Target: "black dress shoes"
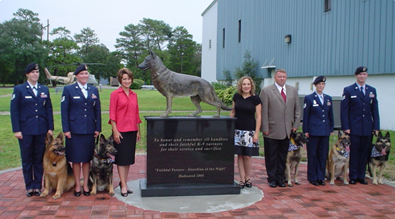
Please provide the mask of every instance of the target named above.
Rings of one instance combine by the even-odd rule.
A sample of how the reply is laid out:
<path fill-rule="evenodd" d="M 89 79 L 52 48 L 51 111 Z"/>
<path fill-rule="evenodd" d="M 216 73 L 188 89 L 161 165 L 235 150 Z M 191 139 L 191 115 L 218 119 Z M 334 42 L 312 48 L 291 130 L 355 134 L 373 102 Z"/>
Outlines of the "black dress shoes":
<path fill-rule="evenodd" d="M 89 189 L 86 193 L 86 191 L 83 191 L 83 195 L 86 196 L 90 196 L 90 194 Z"/>
<path fill-rule="evenodd" d="M 318 184 L 324 186 L 325 184 L 326 183 L 322 180 L 318 180 L 318 182 L 317 180 Z"/>
<path fill-rule="evenodd" d="M 33 191 L 29 191 L 31 192 L 27 192 L 26 195 L 28 197 L 32 197 L 33 195 Z"/>
<path fill-rule="evenodd" d="M 285 183 L 281 180 L 279 181 L 277 181 L 277 185 L 280 187 L 286 187 Z"/>
<path fill-rule="evenodd" d="M 273 181 L 269 183 L 269 187 L 275 188 L 276 186 L 277 188 L 277 185 L 275 181 Z"/>
<path fill-rule="evenodd" d="M 349 183 L 350 184 L 354 184 L 352 185 L 356 184 L 356 180 L 352 180 L 352 178 Z"/>
<path fill-rule="evenodd" d="M 74 196 L 79 197 L 81 196 L 81 191 L 78 192 L 74 191 Z"/>
<path fill-rule="evenodd" d="M 369 183 L 364 179 L 360 179 L 357 181 L 361 184 L 367 185 Z"/>
<path fill-rule="evenodd" d="M 315 186 L 319 186 L 319 185 L 318 181 L 309 181 L 309 183 Z"/>
<path fill-rule="evenodd" d="M 34 191 L 34 195 L 36 196 L 40 196 L 41 192 L 39 191 Z"/>

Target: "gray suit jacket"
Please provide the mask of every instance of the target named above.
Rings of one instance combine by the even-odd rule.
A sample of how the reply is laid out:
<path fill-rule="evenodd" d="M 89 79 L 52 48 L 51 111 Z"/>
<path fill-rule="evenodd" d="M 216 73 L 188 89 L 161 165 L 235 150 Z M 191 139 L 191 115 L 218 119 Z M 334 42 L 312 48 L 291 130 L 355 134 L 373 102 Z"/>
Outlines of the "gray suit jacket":
<path fill-rule="evenodd" d="M 290 138 L 291 129 L 293 128 L 298 129 L 300 122 L 301 111 L 298 93 L 295 87 L 286 84 L 286 101 L 285 103 L 275 84 L 273 84 L 263 88 L 260 93 L 260 97 L 262 104 L 262 121 L 261 132 L 269 132 L 269 136 L 264 136 L 272 139 L 281 140 L 285 139 L 286 137 Z"/>

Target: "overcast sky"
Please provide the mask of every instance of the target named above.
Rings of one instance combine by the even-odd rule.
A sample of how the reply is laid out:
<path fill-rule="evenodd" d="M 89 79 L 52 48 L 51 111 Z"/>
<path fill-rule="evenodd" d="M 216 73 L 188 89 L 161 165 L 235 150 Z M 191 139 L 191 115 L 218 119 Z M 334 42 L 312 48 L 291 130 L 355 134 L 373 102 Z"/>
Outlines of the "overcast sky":
<path fill-rule="evenodd" d="M 55 28 L 60 27 L 65 27 L 70 30 L 73 37 L 75 33 L 80 33 L 83 28 L 89 27 L 95 31 L 101 43 L 105 44 L 111 51 L 115 51 L 116 38 L 119 38 L 119 32 L 123 31 L 125 26 L 132 24 L 136 25 L 144 18 L 150 18 L 156 20 L 161 20 L 168 24 L 173 28 L 180 26 L 184 26 L 193 37 L 194 42 L 201 43 L 202 35 L 202 13 L 210 4 L 214 0 L 0 0 L 0 23 L 14 18 L 13 14 L 20 8 L 27 9 L 39 14 L 40 22 L 46 25 L 48 18 L 50 25 L 50 31 Z M 46 31 L 43 37 L 46 40 Z"/>

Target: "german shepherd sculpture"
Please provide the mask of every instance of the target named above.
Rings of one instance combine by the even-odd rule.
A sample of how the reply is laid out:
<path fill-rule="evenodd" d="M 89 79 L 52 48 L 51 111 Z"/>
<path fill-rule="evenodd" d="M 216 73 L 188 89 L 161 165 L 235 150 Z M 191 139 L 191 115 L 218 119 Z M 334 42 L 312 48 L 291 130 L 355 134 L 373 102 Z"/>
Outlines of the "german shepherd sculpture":
<path fill-rule="evenodd" d="M 90 169 L 88 186 L 91 188 L 91 195 L 95 195 L 99 191 L 103 191 L 107 188 L 109 195 L 114 196 L 113 183 L 113 163 L 112 156 L 115 156 L 117 152 L 113 144 L 112 134 L 107 140 L 102 133 L 100 136 L 100 141 L 97 149 L 95 149 L 94 155 L 92 160 L 92 164 Z"/>
<path fill-rule="evenodd" d="M 217 109 L 217 114 L 212 117 L 219 117 L 221 109 L 226 110 L 232 110 L 232 108 L 226 106 L 217 96 L 212 85 L 208 82 L 200 77 L 177 73 L 170 70 L 164 65 L 159 57 L 150 50 L 150 54 L 145 59 L 138 67 L 143 70 L 151 69 L 151 77 L 153 85 L 162 95 L 166 97 L 167 105 L 166 111 L 160 117 L 167 117 L 172 108 L 172 101 L 174 97 L 179 97 L 190 96 L 192 102 L 198 110 L 187 116 L 194 116 L 202 112 L 200 104 L 201 101 L 216 107 Z"/>
<path fill-rule="evenodd" d="M 390 152 L 391 145 L 390 138 L 390 134 L 388 131 L 384 137 L 383 136 L 381 132 L 379 132 L 376 142 L 373 146 L 369 165 L 370 165 L 371 172 L 370 174 L 373 178 L 373 184 L 377 185 L 378 184 L 383 184 L 383 182 L 382 175 L 388 161 Z M 378 178 L 376 172 L 377 168 L 379 168 Z"/>
<path fill-rule="evenodd" d="M 288 186 L 291 187 L 293 186 L 291 180 L 291 174 L 294 173 L 294 180 L 295 184 L 300 185 L 300 183 L 297 177 L 298 173 L 299 165 L 302 157 L 300 151 L 302 146 L 303 147 L 305 148 L 308 140 L 307 139 L 305 135 L 301 132 L 292 132 L 290 136 L 290 140 L 292 144 L 296 146 L 296 148 L 289 148 L 288 151 L 286 161 L 286 165 L 285 174 Z"/>
<path fill-rule="evenodd" d="M 349 165 L 349 157 L 350 147 L 351 143 L 349 135 L 340 131 L 339 131 L 338 135 L 338 139 L 329 152 L 327 163 L 327 170 L 326 175 L 327 179 L 330 179 L 330 184 L 333 185 L 335 184 L 334 181 L 337 177 L 343 176 L 343 181 L 344 185 L 348 185 L 349 183 L 347 177 L 347 172 Z"/>
<path fill-rule="evenodd" d="M 54 139 L 52 135 L 48 134 L 46 138 L 46 150 L 44 154 L 43 162 L 44 174 L 44 184 L 45 188 L 40 196 L 45 197 L 53 190 L 51 189 L 56 189 L 56 193 L 52 197 L 56 199 L 60 198 L 63 192 L 68 191 L 75 186 L 75 180 L 72 169 L 70 165 L 67 161 L 65 155 L 65 148 L 63 144 L 64 138 L 63 134 L 61 131 L 58 136 Z"/>

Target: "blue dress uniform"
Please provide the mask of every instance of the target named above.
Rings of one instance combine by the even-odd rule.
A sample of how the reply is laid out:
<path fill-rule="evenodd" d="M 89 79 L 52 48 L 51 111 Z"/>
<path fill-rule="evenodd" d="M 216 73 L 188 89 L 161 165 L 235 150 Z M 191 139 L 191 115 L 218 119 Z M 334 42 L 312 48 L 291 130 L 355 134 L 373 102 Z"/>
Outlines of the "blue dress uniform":
<path fill-rule="evenodd" d="M 314 182 L 325 179 L 325 170 L 329 147 L 329 137 L 331 132 L 333 132 L 334 128 L 333 109 L 331 96 L 323 94 L 324 100 L 322 104 L 317 93 L 315 92 L 311 94 L 304 97 L 304 101 L 303 120 L 303 133 L 309 133 L 309 140 L 307 146 L 308 168 L 308 179 L 310 182 Z"/>
<path fill-rule="evenodd" d="M 41 84 L 37 83 L 37 97 L 28 82 L 15 87 L 12 95 L 10 107 L 12 126 L 13 132 L 21 132 L 23 136 L 23 139 L 19 139 L 20 150 L 22 163 L 23 175 L 24 177 L 26 190 L 37 189 L 35 190 L 40 190 L 42 185 L 43 167 L 43 157 L 45 150 L 45 141 L 47 132 L 54 129 L 53 112 L 49 89 Z"/>
<path fill-rule="evenodd" d="M 87 99 L 84 95 L 77 82 L 71 85 L 65 86 L 63 91 L 61 103 L 61 111 L 63 132 L 71 132 L 71 138 L 66 138 L 66 157 L 68 161 L 75 163 L 84 163 L 89 162 L 92 158 L 95 146 L 94 137 L 95 131 L 101 132 L 101 109 L 98 89 L 93 86 L 87 85 Z"/>
<path fill-rule="evenodd" d="M 375 88 L 365 84 L 365 94 L 362 93 L 359 88 L 357 83 L 344 88 L 341 104 L 341 122 L 342 130 L 346 130 L 350 129 L 350 138 L 351 142 L 350 149 L 350 166 L 349 173 L 350 181 L 365 181 L 366 166 L 369 150 L 371 147 L 371 139 L 373 130 L 379 130 L 379 116 L 377 96 L 376 90 Z"/>

